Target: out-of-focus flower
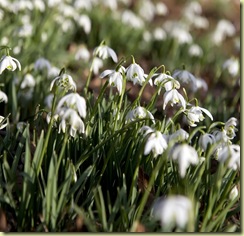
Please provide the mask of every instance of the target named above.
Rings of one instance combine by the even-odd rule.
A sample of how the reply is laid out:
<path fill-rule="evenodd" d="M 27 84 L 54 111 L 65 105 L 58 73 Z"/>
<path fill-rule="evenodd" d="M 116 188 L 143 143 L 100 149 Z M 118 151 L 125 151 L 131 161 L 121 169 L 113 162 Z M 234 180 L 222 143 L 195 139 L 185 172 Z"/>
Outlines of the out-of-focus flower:
<path fill-rule="evenodd" d="M 219 162 L 226 163 L 228 168 L 235 170 L 240 169 L 240 146 L 238 145 L 232 144 L 234 145 L 229 145 L 225 146 L 219 151 L 217 159 Z"/>
<path fill-rule="evenodd" d="M 61 120 L 60 124 L 59 125 L 59 133 L 62 131 L 64 133 L 66 132 L 69 127 L 69 132 L 72 137 L 75 137 L 77 132 L 80 134 L 85 132 L 85 126 L 82 120 L 75 110 L 70 108 L 66 109 L 65 109 L 64 113 L 60 116 Z"/>
<path fill-rule="evenodd" d="M 72 77 L 69 75 L 65 73 L 61 75 L 56 77 L 51 83 L 50 87 L 50 91 L 52 91 L 54 84 L 58 84 L 56 85 L 62 88 L 64 88 L 65 91 L 70 91 L 68 90 L 76 91 L 76 85 Z"/>
<path fill-rule="evenodd" d="M 237 186 L 235 185 L 232 189 L 229 194 L 229 199 L 233 201 L 234 200 L 238 197 L 239 193 Z"/>
<path fill-rule="evenodd" d="M 27 73 L 24 77 L 23 81 L 21 82 L 20 87 L 22 89 L 28 88 L 32 88 L 35 87 L 35 80 L 33 76 L 29 73 Z"/>
<path fill-rule="evenodd" d="M 211 114 L 207 109 L 206 109 L 198 106 L 194 106 L 192 107 L 188 110 L 185 111 L 188 122 L 190 126 L 194 127 L 198 126 L 194 123 L 198 122 L 203 121 L 205 118 L 202 113 L 203 112 L 207 115 L 208 115 L 211 120 L 213 120 L 213 118 Z"/>
<path fill-rule="evenodd" d="M 192 44 L 189 48 L 188 52 L 190 56 L 197 57 L 201 57 L 203 54 L 202 48 L 198 45 L 196 44 Z"/>
<path fill-rule="evenodd" d="M 7 119 L 6 119 L 2 116 L 0 116 L 0 130 L 4 128 L 8 125 L 8 123 Z"/>
<path fill-rule="evenodd" d="M 148 118 L 152 120 L 154 124 L 154 121 L 155 123 L 153 115 L 145 108 L 140 106 L 139 106 L 134 109 L 128 112 L 128 114 L 126 116 L 126 121 L 130 121 L 130 122 L 135 120 L 138 119 Z"/>
<path fill-rule="evenodd" d="M 227 71 L 228 71 L 230 75 L 235 76 L 237 76 L 239 72 L 239 60 L 236 58 L 231 58 L 227 60 L 226 60 L 223 65 L 223 69 L 227 69 Z"/>
<path fill-rule="evenodd" d="M 205 152 L 207 149 L 208 145 L 212 145 L 212 144 L 216 143 L 216 140 L 214 135 L 212 134 L 204 133 L 206 134 L 201 135 L 199 139 L 199 145 Z"/>
<path fill-rule="evenodd" d="M 48 75 L 47 73 L 48 79 L 52 79 L 58 76 L 60 72 L 60 69 L 54 66 L 51 66 L 48 70 Z"/>
<path fill-rule="evenodd" d="M 106 58 L 111 57 L 114 62 L 117 63 L 118 61 L 117 55 L 116 54 L 114 50 L 106 45 L 102 44 L 101 45 L 95 48 L 94 51 L 94 55 L 95 55 L 101 58 L 102 59 L 108 59 Z"/>
<path fill-rule="evenodd" d="M 167 141 L 163 134 L 161 132 L 157 131 L 154 130 L 147 126 L 143 126 L 140 131 L 141 132 L 147 131 L 144 134 L 144 138 L 146 135 L 147 139 L 144 150 L 144 155 L 148 155 L 151 151 L 152 152 L 154 157 L 161 155 L 168 146 Z"/>
<path fill-rule="evenodd" d="M 193 209 L 192 202 L 187 197 L 180 195 L 173 195 L 166 198 L 161 198 L 157 199 L 153 205 L 152 210 L 152 214 L 154 218 L 160 221 L 162 227 L 168 227 L 172 228 L 176 226 L 177 227 L 183 229 L 185 228 L 188 222 L 191 218 L 191 216 Z"/>
<path fill-rule="evenodd" d="M 36 60 L 34 65 L 34 69 L 38 71 L 40 71 L 47 70 L 47 71 L 51 68 L 51 64 L 50 63 L 47 59 L 43 58 L 40 58 Z"/>
<path fill-rule="evenodd" d="M 154 29 L 153 34 L 154 39 L 160 41 L 165 40 L 167 38 L 167 34 L 166 33 L 162 28 L 158 27 Z"/>
<path fill-rule="evenodd" d="M 4 55 L 0 60 L 0 74 L 2 74 L 2 72 L 6 69 L 12 71 L 16 70 L 18 68 L 20 70 L 21 70 L 21 66 L 19 61 L 15 58 L 12 57 L 8 55 Z"/>
<path fill-rule="evenodd" d="M 89 17 L 86 15 L 78 15 L 75 19 L 79 26 L 81 26 L 84 30 L 85 33 L 88 34 L 90 33 L 92 25 L 91 26 L 91 21 Z"/>
<path fill-rule="evenodd" d="M 81 60 L 88 61 L 90 57 L 90 53 L 88 49 L 87 50 L 86 46 L 81 46 L 77 51 L 75 54 L 75 60 Z"/>
<path fill-rule="evenodd" d="M 173 90 L 166 91 L 164 95 L 164 100 L 163 109 L 165 110 L 166 105 L 170 102 L 171 106 L 173 106 L 173 104 L 178 104 L 180 103 L 184 110 L 186 107 L 186 102 L 184 98 L 176 89 L 171 89 Z"/>
<path fill-rule="evenodd" d="M 101 73 L 100 77 L 103 78 L 107 76 L 109 76 L 109 84 L 112 86 L 116 86 L 118 90 L 120 95 L 121 95 L 122 91 L 123 81 L 123 75 L 125 71 L 125 68 L 122 66 L 121 65 L 118 71 L 114 70 L 105 70 L 105 71 Z"/>
<path fill-rule="evenodd" d="M 2 91 L 0 89 L 0 102 L 4 102 L 7 103 L 8 102 L 8 98 L 6 94 Z"/>
<path fill-rule="evenodd" d="M 195 149 L 189 145 L 184 143 L 185 144 L 180 144 L 175 147 L 173 147 L 171 153 L 171 157 L 173 160 L 178 162 L 179 169 L 179 173 L 182 178 L 185 177 L 187 168 L 191 165 L 190 164 L 194 165 L 198 164 L 199 160 L 198 155 Z"/>
<path fill-rule="evenodd" d="M 230 37 L 234 35 L 236 32 L 236 30 L 234 26 L 230 21 L 223 19 L 219 21 L 213 34 L 212 38 L 213 42 L 217 45 L 219 45 L 224 41 L 226 37 Z"/>
<path fill-rule="evenodd" d="M 45 105 L 49 108 L 51 109 L 54 96 L 54 94 L 49 94 L 44 100 Z"/>
<path fill-rule="evenodd" d="M 156 12 L 154 4 L 150 1 L 148 0 L 144 0 L 144 2 L 143 0 L 139 6 L 139 15 L 144 19 L 149 22 L 152 21 L 155 15 L 155 10 Z"/>
<path fill-rule="evenodd" d="M 169 142 L 172 141 L 177 142 L 181 142 L 187 140 L 189 137 L 189 133 L 184 130 L 180 128 L 180 129 L 169 135 Z"/>
<path fill-rule="evenodd" d="M 99 72 L 99 69 L 103 67 L 103 60 L 97 57 L 96 56 L 93 60 L 93 71 L 96 76 Z"/>
<path fill-rule="evenodd" d="M 162 15 L 163 16 L 167 15 L 168 11 L 168 9 L 166 5 L 162 2 L 157 2 L 155 6 L 156 14 L 158 15 Z"/>
<path fill-rule="evenodd" d="M 142 28 L 144 27 L 144 23 L 142 19 L 136 15 L 135 14 L 134 12 L 129 10 L 124 10 L 126 11 L 123 11 L 122 15 L 122 19 L 121 19 L 124 24 L 128 26 L 131 26 L 133 28 Z"/>
<path fill-rule="evenodd" d="M 65 106 L 74 110 L 78 111 L 79 115 L 84 118 L 86 117 L 86 102 L 84 98 L 77 93 L 70 93 L 61 98 L 56 108 L 57 113 L 61 113 L 59 111 Z"/>
<path fill-rule="evenodd" d="M 196 82 L 196 77 L 188 71 L 184 69 L 182 70 L 178 70 L 178 69 L 173 72 L 172 77 L 173 77 L 180 81 L 181 85 L 184 85 L 189 86 L 189 87 L 194 93 L 197 89 Z"/>
<path fill-rule="evenodd" d="M 196 77 L 196 84 L 197 90 L 201 89 L 201 88 L 205 91 L 209 90 L 208 89 L 208 86 L 206 82 L 206 81 L 198 77 Z"/>
<path fill-rule="evenodd" d="M 232 139 L 236 136 L 235 132 L 239 130 L 236 128 L 235 127 L 237 126 L 238 122 L 236 118 L 235 117 L 231 117 L 225 124 L 224 128 L 226 131 L 226 135 L 230 138 L 228 139 Z"/>

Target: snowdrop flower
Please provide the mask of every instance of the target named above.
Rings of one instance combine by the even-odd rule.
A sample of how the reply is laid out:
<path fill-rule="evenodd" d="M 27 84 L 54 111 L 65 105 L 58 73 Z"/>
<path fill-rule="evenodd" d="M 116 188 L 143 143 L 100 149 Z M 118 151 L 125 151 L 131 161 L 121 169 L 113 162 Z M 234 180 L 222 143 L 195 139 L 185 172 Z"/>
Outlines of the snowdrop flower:
<path fill-rule="evenodd" d="M 236 136 L 235 132 L 239 130 L 236 128 L 235 127 L 237 126 L 238 122 L 236 118 L 235 117 L 231 117 L 225 124 L 224 128 L 226 131 L 226 135 L 230 138 L 228 139 L 232 139 Z"/>
<path fill-rule="evenodd" d="M 0 102 L 4 102 L 7 103 L 8 102 L 8 98 L 6 94 L 2 91 L 0 89 Z"/>
<path fill-rule="evenodd" d="M 207 109 L 206 109 L 198 106 L 194 106 L 192 107 L 188 110 L 185 111 L 188 122 L 191 127 L 196 127 L 197 125 L 196 126 L 195 122 L 199 122 L 204 120 L 205 118 L 202 113 L 203 112 L 210 117 L 211 120 L 213 120 L 213 118 L 211 114 Z"/>
<path fill-rule="evenodd" d="M 154 157 L 156 157 L 159 155 L 161 155 L 168 146 L 167 141 L 163 134 L 161 132 L 157 131 L 155 131 L 149 127 L 145 126 L 139 131 L 143 131 L 146 130 L 146 132 L 143 137 L 147 136 L 147 140 L 144 149 L 144 155 L 148 155 L 151 151 L 152 152 Z"/>
<path fill-rule="evenodd" d="M 191 35 L 187 30 L 182 27 L 176 27 L 178 28 L 173 28 L 170 33 L 171 37 L 172 37 L 177 40 L 178 43 L 181 44 L 187 44 L 192 43 L 192 37 Z"/>
<path fill-rule="evenodd" d="M 106 58 L 111 57 L 114 62 L 117 63 L 118 61 L 117 55 L 116 55 L 115 51 L 106 45 L 105 46 L 102 42 L 102 44 L 94 49 L 94 55 L 98 56 L 99 57 L 104 60 L 104 59 L 108 59 Z"/>
<path fill-rule="evenodd" d="M 56 85 L 58 86 L 65 89 L 65 91 L 70 91 L 68 90 L 76 91 L 76 85 L 72 77 L 69 75 L 65 73 L 64 74 L 57 76 L 51 83 L 50 87 L 50 91 L 52 91 L 54 84 L 58 84 Z"/>
<path fill-rule="evenodd" d="M 107 76 L 109 76 L 109 84 L 112 86 L 116 86 L 118 90 L 120 95 L 121 95 L 122 91 L 123 81 L 123 75 L 125 71 L 125 68 L 122 66 L 121 65 L 118 71 L 114 70 L 105 70 L 105 71 L 101 73 L 100 77 L 103 78 Z"/>
<path fill-rule="evenodd" d="M 197 90 L 201 89 L 201 88 L 205 91 L 209 90 L 208 89 L 208 86 L 206 82 L 206 81 L 200 78 L 196 77 L 196 84 Z"/>
<path fill-rule="evenodd" d="M 155 8 L 154 4 L 150 1 L 148 0 L 144 0 L 144 2 L 143 0 L 139 6 L 139 15 L 144 19 L 149 22 L 153 20 L 155 13 Z"/>
<path fill-rule="evenodd" d="M 180 129 L 176 131 L 169 136 L 169 142 L 172 141 L 177 142 L 181 142 L 187 140 L 189 137 L 189 133 L 184 130 L 180 128 Z"/>
<path fill-rule="evenodd" d="M 190 56 L 197 57 L 201 57 L 203 54 L 202 48 L 198 45 L 196 44 L 192 44 L 189 48 L 188 52 Z"/>
<path fill-rule="evenodd" d="M 130 121 L 129 122 L 133 121 L 137 119 L 149 118 L 150 119 L 155 123 L 153 115 L 147 110 L 146 109 L 146 108 L 139 106 L 134 109 L 128 112 L 128 114 L 126 116 L 126 121 Z"/>
<path fill-rule="evenodd" d="M 156 2 L 155 8 L 157 16 L 158 15 L 162 15 L 163 16 L 167 15 L 168 11 L 168 9 L 166 5 L 162 2 L 158 2 L 157 4 Z"/>
<path fill-rule="evenodd" d="M 222 131 L 218 130 L 215 130 L 211 133 L 214 135 L 216 142 L 227 144 L 231 144 L 229 141 L 229 136 L 228 138 L 227 133 L 225 129 L 221 130 Z"/>
<path fill-rule="evenodd" d="M 199 145 L 205 152 L 207 149 L 208 145 L 212 145 L 217 142 L 216 141 L 216 140 L 214 135 L 212 134 L 204 133 L 206 134 L 201 135 L 199 139 Z"/>
<path fill-rule="evenodd" d="M 175 88 L 178 89 L 180 88 L 180 83 L 171 76 L 165 73 L 161 73 L 157 74 L 157 73 L 152 76 L 152 77 L 156 77 L 155 81 L 154 79 L 154 84 L 157 86 L 164 87 L 166 91 L 169 91 Z M 158 92 L 159 94 L 161 90 L 161 87 Z"/>
<path fill-rule="evenodd" d="M 177 227 L 183 229 L 185 228 L 188 222 L 191 218 L 191 216 L 193 209 L 192 202 L 187 197 L 180 195 L 173 195 L 166 198 L 161 198 L 157 199 L 153 205 L 152 210 L 152 214 L 154 218 L 160 221 L 162 227 L 170 227 L 170 230 L 171 229 L 176 226 Z"/>
<path fill-rule="evenodd" d="M 4 128 L 8 125 L 8 122 L 6 118 L 6 121 L 4 117 L 0 115 L 0 130 Z"/>
<path fill-rule="evenodd" d="M 2 74 L 2 72 L 6 69 L 12 71 L 16 70 L 18 68 L 21 72 L 21 67 L 20 63 L 17 59 L 12 57 L 8 55 L 4 55 L 0 60 L 0 74 Z"/>
<path fill-rule="evenodd" d="M 45 96 L 44 103 L 47 107 L 51 109 L 52 108 L 52 104 L 54 96 L 54 94 L 49 94 L 46 98 Z"/>
<path fill-rule="evenodd" d="M 233 201 L 234 200 L 238 197 L 239 192 L 237 186 L 235 185 L 232 189 L 229 194 L 229 199 Z"/>
<path fill-rule="evenodd" d="M 172 75 L 172 77 L 173 77 L 180 81 L 180 83 L 190 86 L 190 89 L 194 92 L 195 92 L 197 88 L 196 83 L 196 77 L 192 74 L 186 70 L 184 69 L 182 70 L 175 70 Z"/>
<path fill-rule="evenodd" d="M 156 28 L 155 28 L 153 32 L 153 36 L 155 40 L 160 41 L 165 40 L 167 38 L 167 34 L 166 33 L 162 28 L 158 27 Z"/>
<path fill-rule="evenodd" d="M 61 121 L 59 125 L 59 129 L 58 131 L 60 134 L 61 130 L 64 134 L 68 128 L 69 126 L 69 132 L 72 137 L 75 137 L 78 130 L 79 135 L 80 134 L 85 132 L 85 128 L 84 124 L 82 120 L 76 111 L 70 108 L 68 108 L 61 117 Z"/>
<path fill-rule="evenodd" d="M 186 106 L 186 102 L 184 98 L 176 89 L 171 89 L 173 90 L 167 91 L 165 92 L 164 96 L 164 100 L 163 109 L 165 110 L 166 105 L 170 102 L 171 104 L 172 107 L 173 105 L 174 104 L 179 104 L 179 102 L 185 111 Z"/>
<path fill-rule="evenodd" d="M 178 163 L 179 169 L 179 173 L 182 178 L 184 178 L 185 177 L 187 168 L 192 164 L 194 165 L 198 164 L 199 160 L 198 155 L 195 149 L 189 145 L 187 144 L 180 144 L 175 147 L 172 148 L 171 155 L 172 160 L 177 161 Z"/>
<path fill-rule="evenodd" d="M 142 85 L 146 80 L 146 74 L 145 76 L 144 71 L 141 66 L 134 62 L 126 69 L 126 76 L 128 80 L 133 82 L 134 85 L 138 83 L 138 84 Z"/>
<path fill-rule="evenodd" d="M 83 46 L 79 48 L 75 54 L 75 60 L 81 60 L 88 61 L 90 57 L 90 53 L 88 49 L 87 50 L 86 46 Z"/>
<path fill-rule="evenodd" d="M 51 68 L 51 64 L 50 63 L 47 59 L 43 58 L 40 58 L 36 60 L 34 65 L 34 69 L 37 71 L 42 71 L 46 69 L 47 70 L 49 70 Z"/>
<path fill-rule="evenodd" d="M 96 76 L 99 72 L 99 69 L 103 67 L 103 63 L 102 59 L 101 59 L 97 57 L 96 56 L 93 60 L 93 71 Z"/>
<path fill-rule="evenodd" d="M 60 71 L 60 69 L 54 66 L 51 66 L 48 70 L 48 75 L 47 73 L 48 79 L 54 78 L 52 77 L 57 77 L 59 75 Z"/>
<path fill-rule="evenodd" d="M 75 19 L 76 21 L 79 25 L 80 26 L 84 29 L 84 32 L 88 35 L 90 32 L 92 27 L 90 18 L 86 15 L 78 15 Z"/>
<path fill-rule="evenodd" d="M 227 163 L 227 167 L 230 169 L 237 170 L 237 168 L 240 169 L 240 146 L 238 145 L 236 145 L 232 144 L 234 145 L 229 145 L 225 146 L 219 151 L 217 159 L 218 161 L 223 163 Z"/>
<path fill-rule="evenodd" d="M 136 28 L 137 29 L 142 28 L 144 27 L 144 23 L 142 19 L 136 15 L 135 14 L 133 11 L 129 10 L 124 10 L 121 17 L 122 17 L 121 21 L 126 25 L 128 26 L 128 25 L 132 27 L 132 28 Z"/>
<path fill-rule="evenodd" d="M 239 60 L 236 58 L 231 58 L 227 60 L 226 60 L 223 65 L 223 69 L 227 69 L 227 71 L 228 71 L 230 75 L 235 76 L 237 76 L 239 71 Z"/>
<path fill-rule="evenodd" d="M 31 88 L 35 87 L 35 80 L 33 76 L 29 73 L 27 73 L 24 77 L 23 81 L 21 83 L 20 88 L 23 89 L 27 88 Z"/>
<path fill-rule="evenodd" d="M 79 115 L 84 118 L 86 117 L 86 102 L 84 98 L 77 93 L 70 93 L 61 98 L 59 102 L 58 103 L 56 110 L 57 110 L 57 114 L 65 106 L 69 108 L 71 108 L 76 111 L 78 111 Z"/>

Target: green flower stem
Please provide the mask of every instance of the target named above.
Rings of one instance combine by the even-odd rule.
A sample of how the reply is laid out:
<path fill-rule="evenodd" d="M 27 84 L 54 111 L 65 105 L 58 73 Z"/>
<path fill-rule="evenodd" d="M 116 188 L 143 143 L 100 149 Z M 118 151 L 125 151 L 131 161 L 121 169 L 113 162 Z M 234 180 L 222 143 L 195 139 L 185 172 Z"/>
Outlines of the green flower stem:
<path fill-rule="evenodd" d="M 85 95 L 87 95 L 89 85 L 90 85 L 91 78 L 93 71 L 94 62 L 95 56 L 93 56 L 92 62 L 90 68 L 88 77 L 86 83 L 84 90 Z"/>

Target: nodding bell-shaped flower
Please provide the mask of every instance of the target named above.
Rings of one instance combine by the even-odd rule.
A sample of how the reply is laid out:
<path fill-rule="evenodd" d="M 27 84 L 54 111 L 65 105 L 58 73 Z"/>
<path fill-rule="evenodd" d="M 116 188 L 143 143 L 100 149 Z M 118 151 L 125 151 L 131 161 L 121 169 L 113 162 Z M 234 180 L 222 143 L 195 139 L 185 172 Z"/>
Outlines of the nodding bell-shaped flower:
<path fill-rule="evenodd" d="M 69 75 L 65 73 L 63 74 L 62 74 L 56 77 L 51 83 L 50 87 L 50 91 L 52 91 L 54 84 L 55 84 L 60 87 L 64 89 L 66 92 L 70 90 L 72 91 L 76 91 L 76 85 L 72 77 Z"/>
<path fill-rule="evenodd" d="M 217 142 L 216 141 L 216 140 L 214 135 L 212 134 L 206 133 L 202 135 L 201 135 L 199 139 L 199 146 L 205 151 L 207 150 L 208 146 L 208 145 L 212 145 Z"/>
<path fill-rule="evenodd" d="M 165 92 L 164 96 L 164 100 L 163 109 L 165 110 L 166 105 L 170 102 L 171 106 L 173 106 L 173 104 L 179 104 L 179 102 L 185 111 L 186 106 L 186 102 L 183 96 L 175 89 L 171 89 L 171 90 Z"/>
<path fill-rule="evenodd" d="M 136 63 L 132 63 L 126 70 L 126 76 L 128 80 L 133 82 L 134 86 L 135 84 L 139 84 L 142 85 L 146 80 L 145 76 L 144 71 L 141 66 Z"/>
<path fill-rule="evenodd" d="M 118 58 L 114 50 L 106 45 L 102 44 L 100 45 L 94 49 L 94 55 L 98 56 L 99 57 L 104 60 L 104 59 L 108 59 L 106 58 L 111 57 L 114 62 L 116 63 L 118 62 Z"/>
<path fill-rule="evenodd" d="M 198 164 L 199 160 L 198 155 L 195 149 L 194 148 L 187 144 L 180 144 L 175 147 L 173 147 L 171 153 L 171 157 L 173 160 L 178 162 L 179 169 L 179 173 L 182 178 L 184 178 L 186 174 L 187 169 L 190 165 L 191 164 L 195 165 Z"/>
<path fill-rule="evenodd" d="M 0 102 L 4 102 L 7 103 L 8 102 L 8 98 L 6 94 L 2 91 L 0 89 Z"/>
<path fill-rule="evenodd" d="M 12 57 L 8 55 L 4 55 L 0 60 L 0 74 L 2 74 L 2 72 L 6 69 L 12 71 L 16 70 L 18 68 L 21 72 L 21 67 L 20 63 L 17 59 Z"/>
<path fill-rule="evenodd" d="M 140 119 L 147 118 L 151 119 L 153 123 L 155 123 L 153 115 L 145 108 L 140 106 L 139 106 L 134 109 L 128 112 L 128 114 L 126 116 L 126 121 L 133 121 L 137 119 Z"/>
<path fill-rule="evenodd" d="M 230 139 L 232 139 L 236 136 L 235 132 L 239 130 L 238 129 L 234 127 L 236 127 L 238 123 L 238 121 L 235 117 L 231 117 L 225 124 L 224 128 L 226 131 L 226 133 L 229 138 Z"/>
<path fill-rule="evenodd" d="M 205 118 L 202 113 L 203 112 L 207 115 L 208 115 L 211 120 L 213 120 L 213 118 L 211 114 L 207 109 L 197 106 L 194 106 L 189 109 L 190 110 L 185 111 L 188 122 L 191 127 L 196 127 L 197 125 L 196 126 L 195 122 L 199 122 L 204 120 Z"/>

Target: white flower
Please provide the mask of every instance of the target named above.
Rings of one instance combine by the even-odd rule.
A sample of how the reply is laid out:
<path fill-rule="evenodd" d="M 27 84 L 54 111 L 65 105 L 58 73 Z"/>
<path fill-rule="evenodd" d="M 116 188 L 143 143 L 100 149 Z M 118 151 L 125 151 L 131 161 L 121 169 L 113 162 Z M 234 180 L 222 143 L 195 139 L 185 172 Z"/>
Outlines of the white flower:
<path fill-rule="evenodd" d="M 83 27 L 84 31 L 87 35 L 90 33 L 92 27 L 90 18 L 86 15 L 77 15 L 79 16 L 75 17 L 76 22 L 82 27 Z"/>
<path fill-rule="evenodd" d="M 196 122 L 199 122 L 204 120 L 205 119 L 202 113 L 203 112 L 210 117 L 211 120 L 213 120 L 213 118 L 211 114 L 207 109 L 206 109 L 198 106 L 194 106 L 192 107 L 188 110 L 184 111 L 186 112 L 186 116 L 189 124 L 190 126 L 194 127 L 198 126 L 194 123 Z"/>
<path fill-rule="evenodd" d="M 96 56 L 93 60 L 93 70 L 94 74 L 98 74 L 99 73 L 99 69 L 103 67 L 103 63 L 102 59 L 101 59 L 97 57 Z"/>
<path fill-rule="evenodd" d="M 189 137 L 189 133 L 184 130 L 180 128 L 180 129 L 176 131 L 169 136 L 169 141 L 180 142 L 187 140 Z"/>
<path fill-rule="evenodd" d="M 61 75 L 56 77 L 51 83 L 50 87 L 50 91 L 52 90 L 55 83 L 60 87 L 65 89 L 65 91 L 70 91 L 68 90 L 76 91 L 76 85 L 72 77 L 69 75 L 65 73 Z"/>
<path fill-rule="evenodd" d="M 83 46 L 79 48 L 75 54 L 75 60 L 81 60 L 88 61 L 90 57 L 90 53 L 88 49 L 87 50 L 86 46 Z"/>
<path fill-rule="evenodd" d="M 130 82 L 131 81 L 132 81 L 134 85 L 138 83 L 138 84 L 142 85 L 145 81 L 146 80 L 145 77 L 144 71 L 141 66 L 136 63 L 132 63 L 126 70 L 126 76 Z"/>
<path fill-rule="evenodd" d="M 128 112 L 126 116 L 126 121 L 133 121 L 137 119 L 150 118 L 153 122 L 154 123 L 155 123 L 153 115 L 147 110 L 146 109 L 146 108 L 139 106 L 134 109 Z"/>
<path fill-rule="evenodd" d="M 16 70 L 18 68 L 20 70 L 21 70 L 21 66 L 19 61 L 17 59 L 10 56 L 5 56 L 7 55 L 3 56 L 0 60 L 0 74 L 2 74 L 2 72 L 6 69 L 12 71 Z"/>
<path fill-rule="evenodd" d="M 128 10 L 124 10 L 122 14 L 121 19 L 122 23 L 123 23 L 127 26 L 129 26 L 133 28 L 140 29 L 138 28 L 143 28 L 144 24 L 144 21 L 133 12 L 134 11 Z"/>
<path fill-rule="evenodd" d="M 8 125 L 8 123 L 7 119 L 6 119 L 2 116 L 0 114 L 0 130 L 4 128 Z"/>
<path fill-rule="evenodd" d="M 152 76 L 152 77 L 156 77 L 155 81 L 154 79 L 154 83 L 156 86 L 160 86 L 160 87 L 164 86 L 165 90 L 168 91 L 169 91 L 175 88 L 178 89 L 180 88 L 180 83 L 171 76 L 165 73 L 161 73 L 157 74 L 157 73 Z M 160 88 L 159 92 L 160 94 L 160 90 L 161 90 Z"/>
<path fill-rule="evenodd" d="M 168 9 L 166 5 L 162 2 L 157 2 L 155 6 L 156 14 L 158 15 L 162 15 L 163 16 L 167 15 L 168 11 Z"/>
<path fill-rule="evenodd" d="M 186 70 L 175 70 L 172 75 L 172 77 L 173 77 L 177 79 L 182 83 L 190 86 L 191 90 L 194 92 L 195 92 L 197 88 L 196 83 L 196 77 L 192 74 Z"/>
<path fill-rule="evenodd" d="M 33 76 L 29 73 L 27 73 L 24 77 L 23 81 L 21 83 L 20 88 L 23 89 L 27 88 L 31 88 L 35 87 L 35 80 Z"/>
<path fill-rule="evenodd" d="M 163 134 L 161 132 L 157 131 L 155 131 L 149 127 L 145 126 L 143 127 L 142 127 L 140 131 L 142 131 L 146 130 L 144 137 L 147 136 L 147 140 L 144 149 L 144 155 L 148 155 L 151 151 L 152 152 L 154 157 L 161 155 L 168 146 L 167 141 Z"/>
<path fill-rule="evenodd" d="M 95 55 L 101 58 L 102 59 L 108 59 L 106 58 L 111 57 L 114 62 L 117 63 L 118 61 L 117 55 L 116 55 L 115 51 L 106 45 L 101 45 L 97 47 L 94 50 L 94 55 Z"/>
<path fill-rule="evenodd" d="M 0 89 L 0 102 L 4 102 L 7 103 L 8 102 L 8 98 L 6 94 L 2 91 Z"/>
<path fill-rule="evenodd" d="M 208 90 L 208 86 L 205 80 L 204 80 L 200 78 L 196 77 L 196 84 L 197 90 L 201 89 L 202 87 L 204 91 L 207 91 Z"/>
<path fill-rule="evenodd" d="M 60 72 L 60 69 L 54 66 L 51 66 L 48 70 L 48 75 L 47 73 L 48 79 L 50 79 L 54 78 L 58 76 Z"/>
<path fill-rule="evenodd" d="M 201 47 L 200 46 L 196 44 L 193 44 L 189 47 L 188 52 L 190 56 L 201 57 L 203 55 L 203 51 Z"/>
<path fill-rule="evenodd" d="M 237 76 L 239 71 L 239 60 L 236 58 L 231 58 L 227 60 L 226 60 L 223 65 L 223 69 L 227 69 L 230 75 L 235 76 Z"/>
<path fill-rule="evenodd" d="M 191 216 L 193 209 L 192 202 L 187 197 L 180 195 L 173 195 L 175 196 L 170 196 L 166 198 L 163 198 L 157 199 L 153 205 L 152 210 L 152 215 L 156 218 L 154 219 L 160 220 L 161 226 L 164 227 L 168 227 L 172 228 L 176 226 L 182 229 L 184 229 L 191 218 Z"/>
<path fill-rule="evenodd" d="M 187 144 L 180 144 L 178 145 L 172 149 L 171 153 L 171 157 L 173 160 L 178 162 L 179 169 L 179 173 L 182 178 L 185 176 L 187 168 L 192 164 L 194 165 L 198 164 L 199 160 L 198 155 L 195 149 L 189 145 Z"/>
<path fill-rule="evenodd" d="M 43 58 L 40 58 L 36 60 L 34 65 L 34 69 L 37 70 L 41 71 L 47 69 L 45 70 L 49 70 L 51 68 L 51 64 L 50 63 L 47 59 Z"/>
<path fill-rule="evenodd" d="M 121 65 L 118 71 L 114 70 L 105 70 L 105 71 L 101 73 L 100 77 L 103 78 L 107 76 L 109 76 L 109 84 L 112 86 L 116 86 L 118 90 L 120 95 L 121 95 L 122 91 L 123 81 L 123 75 L 125 71 L 125 68 L 122 66 Z"/>
<path fill-rule="evenodd" d="M 54 96 L 54 94 L 49 94 L 49 95 L 45 97 L 44 102 L 44 103 L 47 107 L 51 109 Z"/>
<path fill-rule="evenodd" d="M 59 125 L 59 133 L 62 131 L 64 134 L 69 126 L 69 132 L 72 137 L 75 137 L 77 132 L 80 134 L 85 132 L 85 128 L 84 124 L 82 120 L 76 111 L 70 108 L 69 108 L 64 111 L 64 113 L 59 117 L 61 117 L 61 121 Z"/>
<path fill-rule="evenodd" d="M 235 117 L 231 117 L 225 124 L 224 128 L 226 131 L 226 133 L 229 138 L 229 139 L 233 139 L 236 135 L 235 132 L 239 130 L 236 128 L 235 127 L 237 126 L 238 122 L 236 118 Z"/>
<path fill-rule="evenodd" d="M 158 27 L 154 29 L 153 34 L 154 39 L 159 41 L 163 40 L 167 38 L 167 34 L 166 33 L 162 28 Z"/>
<path fill-rule="evenodd" d="M 240 146 L 238 145 L 229 145 L 225 146 L 219 151 L 218 156 L 218 161 L 223 163 L 227 163 L 228 168 L 235 170 L 240 169 Z"/>
<path fill-rule="evenodd" d="M 212 145 L 217 142 L 216 141 L 216 140 L 214 135 L 212 134 L 204 133 L 206 134 L 201 135 L 199 139 L 199 145 L 205 152 L 207 149 L 208 145 Z"/>
<path fill-rule="evenodd" d="M 71 93 L 64 96 L 64 97 L 60 99 L 56 108 L 57 114 L 65 106 L 69 108 L 71 108 L 77 111 L 78 111 L 79 115 L 84 118 L 86 117 L 86 102 L 84 98 L 77 93 Z"/>
<path fill-rule="evenodd" d="M 186 107 L 186 102 L 184 98 L 176 89 L 171 89 L 173 90 L 167 91 L 165 92 L 164 96 L 164 100 L 163 109 L 165 110 L 166 105 L 170 102 L 171 104 L 172 107 L 174 105 L 172 104 L 176 104 L 180 103 L 184 110 Z"/>
<path fill-rule="evenodd" d="M 148 0 L 144 0 L 144 2 L 143 0 L 139 6 L 139 15 L 144 19 L 149 22 L 152 21 L 155 15 L 155 11 L 156 12 L 154 4 L 150 1 Z"/>
<path fill-rule="evenodd" d="M 235 201 L 236 197 L 238 197 L 239 192 L 237 186 L 235 185 L 232 189 L 229 194 L 229 199 L 233 201 L 234 199 Z"/>

